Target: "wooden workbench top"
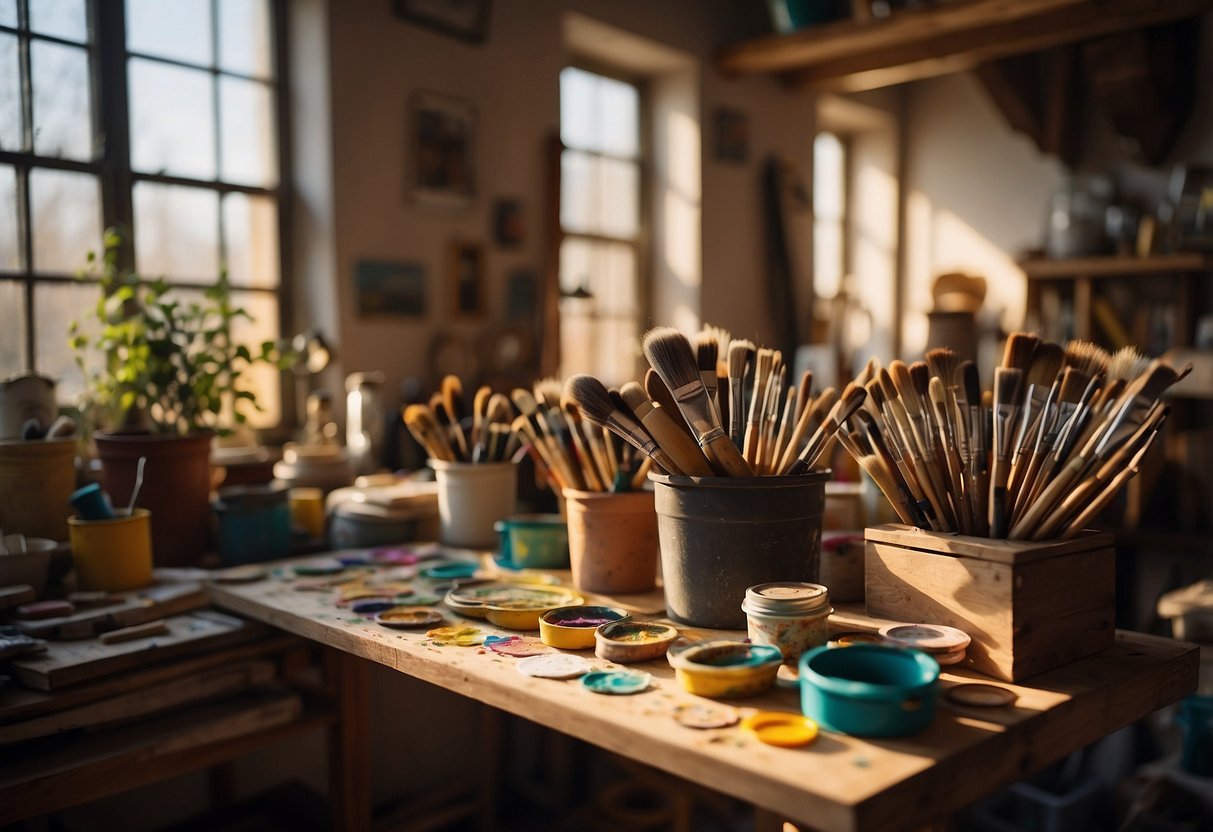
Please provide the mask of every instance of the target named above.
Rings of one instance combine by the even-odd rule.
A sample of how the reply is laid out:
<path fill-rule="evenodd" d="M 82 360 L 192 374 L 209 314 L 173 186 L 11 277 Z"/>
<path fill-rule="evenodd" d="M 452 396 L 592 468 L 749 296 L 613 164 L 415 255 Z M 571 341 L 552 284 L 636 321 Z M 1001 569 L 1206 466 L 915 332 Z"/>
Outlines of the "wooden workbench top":
<path fill-rule="evenodd" d="M 389 630 L 338 605 L 336 591 L 300 591 L 286 561 L 273 566 L 270 578 L 248 584 L 210 585 L 213 603 L 388 667 L 745 800 L 820 830 L 885 830 L 915 827 L 942 817 L 1196 690 L 1199 653 L 1194 645 L 1122 631 L 1112 649 L 1016 685 L 998 682 L 1020 696 L 1014 706 L 994 709 L 956 706 L 941 697 L 930 728 L 906 739 L 865 740 L 824 731 L 811 746 L 792 750 L 766 746 L 736 726 L 703 731 L 685 727 L 671 718 L 677 706 L 706 701 L 682 691 L 665 660 L 630 666 L 653 674 L 651 689 L 635 696 L 603 696 L 584 690 L 578 682 L 531 678 L 516 672 L 516 660 L 479 647 L 440 646 L 421 632 Z M 798 691 L 781 687 L 763 696 L 730 702 L 736 707 L 799 712 Z M 881 623 L 848 609 L 831 616 L 832 630 L 871 629 Z M 660 594 L 612 600 L 640 612 L 660 610 Z M 478 625 L 486 634 L 513 635 L 481 621 L 462 618 L 439 604 L 449 624 Z M 990 680 L 968 671 L 944 671 L 941 685 Z M 583 651 L 598 670 L 616 667 Z M 411 579 L 416 591 L 427 591 L 430 582 Z M 683 629 L 692 639 L 713 633 Z"/>

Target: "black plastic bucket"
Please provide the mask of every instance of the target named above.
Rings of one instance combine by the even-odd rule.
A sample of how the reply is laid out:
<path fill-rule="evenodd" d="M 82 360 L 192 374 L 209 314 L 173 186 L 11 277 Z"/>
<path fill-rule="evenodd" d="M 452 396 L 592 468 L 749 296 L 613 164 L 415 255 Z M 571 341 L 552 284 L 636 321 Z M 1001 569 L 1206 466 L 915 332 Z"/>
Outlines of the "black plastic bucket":
<path fill-rule="evenodd" d="M 676 620 L 694 626 L 724 629 L 745 629 L 747 619 L 741 608 L 747 588 L 757 584 L 782 581 L 817 582 L 818 578 L 826 482 L 830 479 L 830 471 L 795 476 L 698 478 L 650 474 L 655 486 L 655 499 L 667 615 Z"/>

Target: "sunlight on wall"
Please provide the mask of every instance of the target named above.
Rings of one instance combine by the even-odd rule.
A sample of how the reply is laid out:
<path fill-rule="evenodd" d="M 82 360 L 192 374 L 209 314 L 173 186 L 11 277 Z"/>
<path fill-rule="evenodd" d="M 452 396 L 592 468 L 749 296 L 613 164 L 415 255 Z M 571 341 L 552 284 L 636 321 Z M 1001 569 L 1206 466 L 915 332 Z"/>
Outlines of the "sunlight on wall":
<path fill-rule="evenodd" d="M 667 271 L 683 287 L 698 289 L 701 283 L 701 273 L 699 265 L 700 210 L 698 204 L 680 195 L 676 190 L 667 188 L 664 192 L 662 203 L 662 226 L 664 233 L 660 241 L 662 260 Z"/>
<path fill-rule="evenodd" d="M 855 360 L 861 363 L 873 354 L 886 361 L 893 357 L 893 339 L 895 300 L 898 183 L 892 169 L 894 163 L 891 136 L 874 133 L 855 137 L 852 144 L 852 156 L 855 169 L 853 185 L 851 255 L 852 266 L 846 288 L 856 310 L 851 315 L 850 347 L 855 350 Z"/>

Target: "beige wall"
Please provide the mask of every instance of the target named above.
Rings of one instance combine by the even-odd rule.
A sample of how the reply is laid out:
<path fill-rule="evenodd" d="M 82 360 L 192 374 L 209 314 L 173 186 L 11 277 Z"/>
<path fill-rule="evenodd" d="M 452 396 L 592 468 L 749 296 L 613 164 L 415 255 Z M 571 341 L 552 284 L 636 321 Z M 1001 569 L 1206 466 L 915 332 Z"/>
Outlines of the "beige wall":
<path fill-rule="evenodd" d="M 543 268 L 543 140 L 559 127 L 558 74 L 569 58 L 562 40 L 562 13 L 572 10 L 686 53 L 699 62 L 699 111 L 705 123 L 721 105 L 740 110 L 750 116 L 750 161 L 742 166 L 714 161 L 709 132 L 701 133 L 702 243 L 689 261 L 699 266 L 696 316 L 764 341 L 773 336 L 764 300 L 759 164 L 769 150 L 782 153 L 807 175 L 813 124 L 811 102 L 805 95 L 786 92 L 771 78 L 725 81 L 710 66 L 712 47 L 745 34 L 734 29 L 746 10 L 723 0 L 663 0 L 504 0 L 493 5 L 489 37 L 484 46 L 472 46 L 398 20 L 383 0 L 346 0 L 329 4 L 329 48 L 336 322 L 341 372 L 381 368 L 386 373 L 390 395 L 406 377 L 425 373 L 427 348 L 434 333 L 446 329 L 472 340 L 503 315 L 506 274 L 517 268 Z M 468 211 L 446 212 L 414 206 L 406 197 L 406 101 L 415 88 L 441 92 L 473 101 L 478 115 L 477 199 Z M 428 315 L 423 319 L 363 319 L 356 316 L 353 282 L 355 263 L 362 258 L 421 261 L 428 271 Z M 487 244 L 487 315 L 473 320 L 453 320 L 447 312 L 446 247 L 455 238 Z M 517 197 L 524 201 L 528 230 L 525 246 L 508 252 L 491 245 L 490 210 L 495 197 Z M 807 281 L 809 215 L 795 216 L 799 277 Z M 689 303 L 686 287 L 676 292 L 655 292 L 661 312 Z M 807 317 L 807 298 L 798 299 Z"/>

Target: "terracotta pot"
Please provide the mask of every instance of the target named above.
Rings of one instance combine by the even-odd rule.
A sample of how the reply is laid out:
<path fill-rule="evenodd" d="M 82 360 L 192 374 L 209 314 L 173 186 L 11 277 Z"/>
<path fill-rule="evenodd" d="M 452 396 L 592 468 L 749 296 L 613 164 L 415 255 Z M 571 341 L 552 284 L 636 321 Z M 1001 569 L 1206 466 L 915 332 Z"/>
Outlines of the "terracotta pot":
<path fill-rule="evenodd" d="M 586 492 L 564 489 L 567 510 L 570 563 L 574 585 L 585 591 L 609 594 L 643 592 L 655 588 L 659 553 L 657 518 L 654 506 L 654 493 L 647 491 L 624 493 Z"/>
<path fill-rule="evenodd" d="M 67 540 L 68 528 L 67 519 L 71 511 L 68 501 L 75 487 L 76 477 L 75 461 L 76 439 L 34 441 L 0 441 L 0 527 L 6 531 L 59 541 Z"/>
<path fill-rule="evenodd" d="M 147 458 L 143 485 L 135 505 L 150 511 L 154 562 L 158 566 L 197 566 L 207 548 L 210 520 L 209 496 L 212 484 L 210 457 L 211 433 L 202 432 L 185 436 L 165 436 L 146 433 L 99 433 L 95 435 L 97 451 L 102 464 L 102 485 L 117 508 L 125 508 L 135 485 L 138 459 L 142 456 Z"/>

